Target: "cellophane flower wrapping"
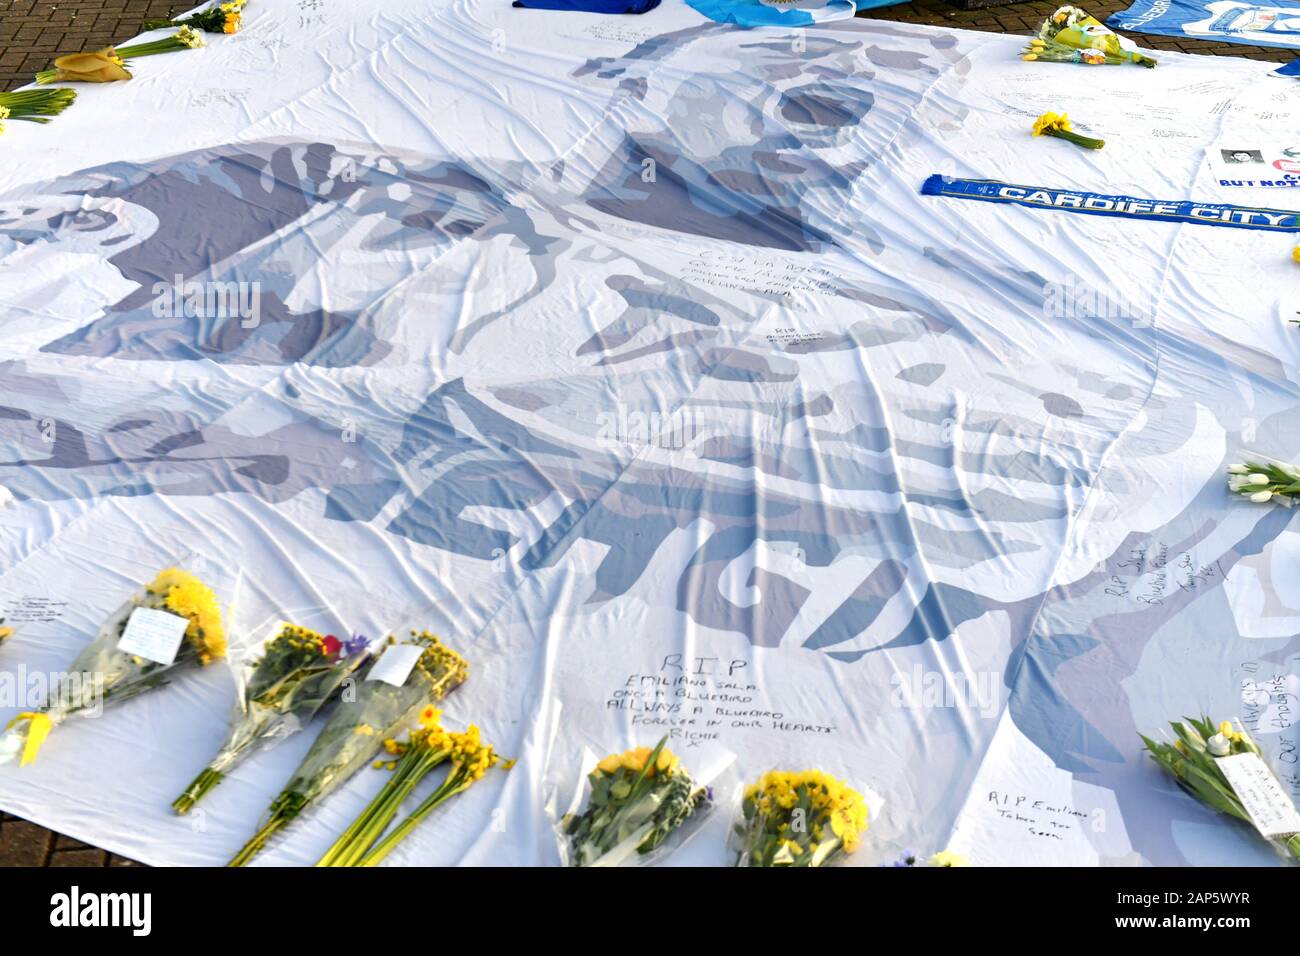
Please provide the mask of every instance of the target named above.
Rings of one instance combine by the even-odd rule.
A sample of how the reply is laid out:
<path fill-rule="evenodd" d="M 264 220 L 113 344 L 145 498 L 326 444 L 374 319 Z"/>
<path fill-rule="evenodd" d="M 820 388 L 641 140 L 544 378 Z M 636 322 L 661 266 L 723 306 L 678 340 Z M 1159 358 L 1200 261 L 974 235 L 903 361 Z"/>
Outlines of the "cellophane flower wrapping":
<path fill-rule="evenodd" d="M 654 747 L 642 746 L 602 757 L 589 747 L 583 747 L 576 782 L 568 783 L 572 794 L 565 813 L 555 823 L 559 856 L 566 867 L 651 865 L 679 849 L 696 834 L 716 808 L 715 791 L 734 765 L 734 755 L 712 747 L 686 758 L 669 749 L 666 738 Z"/>
<path fill-rule="evenodd" d="M 239 763 L 258 751 L 301 730 L 338 693 L 369 657 L 367 638 L 360 636 L 347 637 L 347 631 L 327 616 L 320 622 L 320 612 L 306 615 L 312 624 L 329 629 L 322 632 L 281 618 L 268 621 L 259 628 L 251 650 L 243 653 L 236 669 L 237 696 L 228 737 L 213 759 L 172 806 L 183 814 Z"/>
<path fill-rule="evenodd" d="M 1238 722 L 1224 721 L 1217 726 L 1204 714 L 1200 719 L 1189 717 L 1169 723 L 1175 739 L 1158 741 L 1139 734 L 1151 757 L 1173 777 L 1184 791 L 1218 812 L 1231 816 L 1253 827 L 1255 822 L 1218 761 L 1250 753 L 1259 760 L 1258 764 L 1272 779 L 1276 792 L 1287 793 L 1260 747 Z M 1260 833 L 1283 857 L 1300 862 L 1300 833 L 1288 833 L 1271 836 Z"/>
<path fill-rule="evenodd" d="M 224 659 L 227 651 L 227 619 L 239 587 L 240 572 L 193 554 L 165 568 L 128 598 L 105 621 L 92 641 L 52 683 L 49 699 L 41 709 L 18 716 L 0 738 L 0 764 L 21 756 L 23 764 L 31 762 L 48 732 L 70 717 L 98 715 L 105 706 L 116 704 L 168 682 L 178 672 Z M 189 623 L 173 660 L 166 664 L 118 649 L 119 644 L 133 613 L 142 607 L 188 619 Z"/>
<path fill-rule="evenodd" d="M 792 772 L 773 770 L 742 790 L 740 811 L 733 827 L 732 845 L 737 855 L 736 865 L 742 867 L 817 867 L 841 863 L 858 848 L 868 824 L 868 805 L 863 796 L 844 782 L 819 770 Z"/>
<path fill-rule="evenodd" d="M 242 11 L 248 0 L 225 0 L 225 2 L 214 2 L 205 9 L 186 17 L 174 20 L 168 19 L 146 19 L 143 25 L 144 30 L 162 29 L 182 25 L 212 33 L 234 34 L 241 27 Z"/>
<path fill-rule="evenodd" d="M 437 703 L 468 678 L 469 663 L 428 631 L 408 629 L 404 638 L 391 635 L 359 680 L 344 694 L 309 751 L 286 786 L 272 802 L 266 823 L 230 863 L 242 866 L 262 849 L 271 836 L 301 814 L 309 805 L 333 793 L 379 753 L 385 740 L 399 735 L 402 728 L 415 722 L 418 713 L 430 703 Z M 420 656 L 399 687 L 375 677 L 384 671 L 384 656 L 403 646 L 419 647 Z"/>
<path fill-rule="evenodd" d="M 1132 41 L 1112 31 L 1080 7 L 1065 5 L 1060 7 L 1041 24 L 1038 36 L 1043 41 L 1084 50 L 1096 50 L 1143 66 L 1154 67 L 1157 62 L 1155 58 L 1141 52 Z"/>

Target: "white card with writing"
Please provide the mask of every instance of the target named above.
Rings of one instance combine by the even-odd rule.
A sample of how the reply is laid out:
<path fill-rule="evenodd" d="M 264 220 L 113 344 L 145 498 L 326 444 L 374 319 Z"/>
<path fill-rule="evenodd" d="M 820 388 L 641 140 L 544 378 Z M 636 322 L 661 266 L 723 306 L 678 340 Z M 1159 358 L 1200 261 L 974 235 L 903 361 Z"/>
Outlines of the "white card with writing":
<path fill-rule="evenodd" d="M 373 665 L 367 675 L 366 680 L 379 680 L 396 687 L 402 687 L 408 676 L 423 652 L 424 648 L 417 644 L 401 644 L 388 647 Z"/>
<path fill-rule="evenodd" d="M 1289 797 L 1268 767 L 1259 756 L 1252 752 L 1218 758 L 1217 764 L 1229 781 L 1255 826 L 1266 838 L 1300 833 L 1300 816 Z"/>
<path fill-rule="evenodd" d="M 163 665 L 169 665 L 173 663 L 189 623 L 189 619 L 163 611 L 145 608 L 136 608 L 131 614 L 117 647 L 119 651 L 138 656 Z"/>

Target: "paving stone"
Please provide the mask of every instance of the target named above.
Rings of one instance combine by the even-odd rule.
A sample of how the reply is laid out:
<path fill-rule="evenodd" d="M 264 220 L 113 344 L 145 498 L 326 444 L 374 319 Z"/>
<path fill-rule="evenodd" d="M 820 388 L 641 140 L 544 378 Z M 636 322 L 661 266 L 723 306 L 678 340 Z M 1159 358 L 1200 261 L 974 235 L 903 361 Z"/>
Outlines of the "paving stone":
<path fill-rule="evenodd" d="M 47 866 L 52 867 L 103 867 L 107 865 L 108 859 L 108 852 L 90 847 L 86 847 L 82 849 L 57 850 L 51 854 Z"/>
<path fill-rule="evenodd" d="M 0 866 L 44 866 L 47 862 L 54 840 L 55 834 L 30 822 L 19 820 L 7 820 L 0 824 Z"/>

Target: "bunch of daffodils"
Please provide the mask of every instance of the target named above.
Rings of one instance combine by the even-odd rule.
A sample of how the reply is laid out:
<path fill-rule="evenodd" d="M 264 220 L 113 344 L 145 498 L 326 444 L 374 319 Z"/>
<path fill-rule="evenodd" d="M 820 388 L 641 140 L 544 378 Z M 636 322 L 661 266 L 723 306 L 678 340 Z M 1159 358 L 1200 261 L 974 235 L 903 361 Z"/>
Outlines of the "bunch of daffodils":
<path fill-rule="evenodd" d="M 819 770 L 799 772 L 770 771 L 757 783 L 746 788 L 742 805 L 742 817 L 735 827 L 741 848 L 737 865 L 750 867 L 809 866 L 815 867 L 827 865 L 856 850 L 867 827 L 868 809 L 862 796 L 842 782 Z"/>
<path fill-rule="evenodd" d="M 75 100 L 77 94 L 74 90 L 63 88 L 26 90 L 5 93 L 0 91 L 0 121 L 6 118 L 44 124 L 50 121 L 49 117 L 59 114 Z M 0 123 L 0 132 L 4 124 Z"/>
<path fill-rule="evenodd" d="M 1101 149 L 1105 144 L 1104 140 L 1089 137 L 1073 132 L 1072 125 L 1066 113 L 1058 114 L 1052 112 L 1046 112 L 1036 120 L 1032 129 L 1032 136 L 1048 136 L 1062 139 L 1084 148 L 1093 149 Z"/>
<path fill-rule="evenodd" d="M 466 733 L 450 733 L 446 735 L 448 745 L 446 759 L 450 766 L 442 783 L 403 820 L 384 836 L 367 849 L 364 855 L 350 854 L 350 863 L 333 864 L 366 867 L 375 867 L 430 814 L 449 799 L 463 792 L 485 776 L 492 767 L 499 766 L 507 770 L 513 766 L 513 761 L 503 760 L 495 751 L 492 745 L 482 741 L 478 726 L 470 725 Z M 360 838 L 374 840 L 383 831 L 372 828 Z"/>
<path fill-rule="evenodd" d="M 441 711 L 430 704 L 420 713 L 418 729 L 411 732 L 404 743 L 390 737 L 384 741 L 384 748 L 395 760 L 380 760 L 375 763 L 376 770 L 387 767 L 393 774 L 373 801 L 347 829 L 316 865 L 321 867 L 352 866 L 360 861 L 388 827 L 405 799 L 426 776 L 452 756 L 454 744 L 452 735 L 441 726 Z"/>
<path fill-rule="evenodd" d="M 1288 463 L 1261 458 L 1227 466 L 1229 490 L 1256 503 L 1266 503 L 1275 499 L 1290 503 L 1290 499 L 1300 497 L 1300 468 Z"/>
<path fill-rule="evenodd" d="M 1217 811 L 1249 823 L 1257 824 L 1245 807 L 1222 763 L 1226 759 L 1244 759 L 1257 767 L 1257 780 L 1262 778 L 1266 787 L 1278 794 L 1285 794 L 1264 762 L 1259 747 L 1244 730 L 1225 720 L 1216 726 L 1205 716 L 1200 719 L 1184 718 L 1185 722 L 1170 722 L 1176 739 L 1172 742 L 1158 741 L 1139 735 L 1153 759 L 1174 777 L 1182 789 Z M 1277 834 L 1280 843 L 1293 858 L 1300 859 L 1300 833 Z"/>
<path fill-rule="evenodd" d="M 585 809 L 581 813 L 567 814 L 563 821 L 563 831 L 568 840 L 568 860 L 575 866 L 616 865 L 635 855 L 645 856 L 662 845 L 671 834 L 711 799 L 709 787 L 697 785 L 677 756 L 666 748 L 666 735 L 654 748 L 642 747 L 606 756 L 588 776 L 590 791 Z"/>

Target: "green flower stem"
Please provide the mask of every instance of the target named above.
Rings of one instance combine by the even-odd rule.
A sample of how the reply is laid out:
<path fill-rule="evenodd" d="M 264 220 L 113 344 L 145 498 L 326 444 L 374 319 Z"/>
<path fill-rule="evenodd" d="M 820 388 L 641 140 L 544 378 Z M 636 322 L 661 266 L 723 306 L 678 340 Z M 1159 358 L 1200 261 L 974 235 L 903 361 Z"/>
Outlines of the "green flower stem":
<path fill-rule="evenodd" d="M 186 813 L 204 796 L 224 779 L 225 774 L 208 766 L 194 779 L 186 789 L 172 804 L 177 813 L 182 815 Z"/>
<path fill-rule="evenodd" d="M 186 45 L 177 41 L 173 37 L 161 40 L 116 49 L 116 54 L 124 60 L 171 52 L 177 50 L 190 49 Z"/>
<path fill-rule="evenodd" d="M 382 834 L 399 810 L 401 805 L 423 778 L 448 757 L 448 751 L 425 749 L 413 755 L 408 752 L 378 795 L 317 863 L 317 867 L 354 866 Z"/>
<path fill-rule="evenodd" d="M 256 724 L 239 726 L 235 735 L 204 770 L 198 775 L 172 805 L 178 814 L 184 815 L 204 796 L 224 779 L 225 775 L 248 756 L 250 752 L 271 726 L 271 720 L 260 720 Z"/>
<path fill-rule="evenodd" d="M 1085 136 L 1070 131 L 1055 129 L 1048 129 L 1043 132 L 1048 135 L 1063 139 L 1087 149 L 1101 149 L 1106 144 L 1104 140 Z"/>
<path fill-rule="evenodd" d="M 458 764 L 439 788 L 423 802 L 361 859 L 353 865 L 364 867 L 375 867 L 426 817 L 445 801 L 467 788 L 472 781 L 468 776 L 463 766 Z"/>
<path fill-rule="evenodd" d="M 8 110 L 10 119 L 42 123 L 50 122 L 47 117 L 59 114 L 76 99 L 76 91 L 65 88 L 19 91 L 11 93 L 0 93 L 0 108 Z"/>
<path fill-rule="evenodd" d="M 1296 834 L 1286 840 L 1284 844 L 1294 859 L 1300 860 L 1300 834 Z"/>
<path fill-rule="evenodd" d="M 228 862 L 227 867 L 241 867 L 247 865 L 266 845 L 274 834 L 287 825 L 294 818 L 277 810 L 261 828 L 235 856 Z"/>

